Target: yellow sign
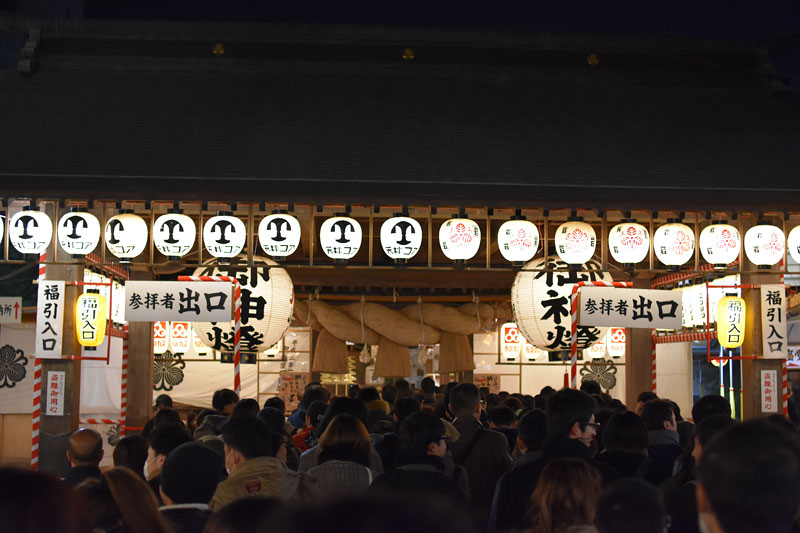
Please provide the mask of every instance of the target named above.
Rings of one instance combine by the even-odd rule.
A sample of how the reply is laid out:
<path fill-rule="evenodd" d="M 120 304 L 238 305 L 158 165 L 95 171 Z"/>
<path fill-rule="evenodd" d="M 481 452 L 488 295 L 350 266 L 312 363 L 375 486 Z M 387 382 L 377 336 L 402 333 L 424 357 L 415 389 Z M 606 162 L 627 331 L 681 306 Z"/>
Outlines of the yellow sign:
<path fill-rule="evenodd" d="M 99 346 L 103 341 L 105 334 L 107 319 L 107 301 L 103 295 L 96 293 L 86 293 L 79 296 L 77 301 L 75 310 L 76 322 L 76 329 L 79 343 L 84 346 L 91 347 Z"/>
<path fill-rule="evenodd" d="M 726 348 L 738 348 L 743 344 L 744 338 L 744 331 L 746 311 L 746 305 L 744 299 L 734 296 L 726 296 L 720 299 L 717 308 L 717 335 L 720 345 Z"/>

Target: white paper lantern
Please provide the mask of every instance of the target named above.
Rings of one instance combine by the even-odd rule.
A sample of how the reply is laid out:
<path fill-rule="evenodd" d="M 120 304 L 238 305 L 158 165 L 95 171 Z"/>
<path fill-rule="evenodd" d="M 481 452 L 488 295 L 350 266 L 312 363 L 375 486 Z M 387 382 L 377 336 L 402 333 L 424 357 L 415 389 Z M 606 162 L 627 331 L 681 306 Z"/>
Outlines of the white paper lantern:
<path fill-rule="evenodd" d="M 254 260 L 255 267 L 243 270 L 230 265 L 200 267 L 194 271 L 194 276 L 235 276 L 241 285 L 242 298 L 241 331 L 241 348 L 243 352 L 262 352 L 281 340 L 291 321 L 293 310 L 293 283 L 288 273 L 273 260 L 256 256 Z M 193 327 L 202 341 L 211 348 L 219 351 L 234 352 L 234 323 L 212 323 L 194 323 Z"/>
<path fill-rule="evenodd" d="M 800 226 L 795 226 L 789 233 L 787 239 L 787 245 L 789 253 L 795 262 L 800 263 Z"/>
<path fill-rule="evenodd" d="M 94 251 L 100 239 L 100 224 L 97 218 L 90 213 L 74 211 L 64 214 L 59 221 L 57 231 L 58 240 L 63 250 L 68 253 L 75 256 L 83 256 Z"/>
<path fill-rule="evenodd" d="M 600 340 L 592 345 L 584 351 L 584 357 L 592 359 L 601 359 L 605 357 L 606 353 L 606 348 L 608 333 L 605 334 Z"/>
<path fill-rule="evenodd" d="M 687 226 L 681 223 L 672 221 L 659 227 L 654 234 L 654 250 L 657 257 L 670 271 L 676 271 L 692 257 L 695 246 L 695 241 L 694 232 Z"/>
<path fill-rule="evenodd" d="M 724 223 L 712 224 L 704 228 L 699 235 L 699 247 L 701 255 L 706 262 L 711 264 L 716 268 L 725 268 L 731 263 L 737 260 L 741 246 L 741 238 L 738 230 L 733 226 Z"/>
<path fill-rule="evenodd" d="M 558 227 L 555 236 L 555 245 L 558 256 L 569 265 L 580 265 L 585 263 L 593 257 L 596 247 L 596 234 L 592 226 L 587 223 L 575 220 L 566 222 Z"/>
<path fill-rule="evenodd" d="M 234 216 L 228 212 L 219 212 L 216 216 L 212 217 L 205 222 L 203 230 L 203 239 L 206 250 L 213 256 L 219 258 L 228 259 L 236 256 L 240 254 L 245 246 L 247 235 L 247 231 L 244 222 L 239 218 Z"/>
<path fill-rule="evenodd" d="M 780 262 L 784 258 L 785 242 L 785 237 L 783 231 L 779 228 L 772 225 L 761 224 L 752 227 L 746 231 L 744 241 L 745 253 L 750 261 L 761 268 L 767 268 Z"/>
<path fill-rule="evenodd" d="M 115 256 L 121 259 L 125 262 L 140 255 L 146 246 L 148 238 L 148 230 L 146 222 L 140 217 L 134 214 L 126 212 L 123 212 L 110 218 L 107 222 L 105 228 L 105 240 L 107 249 Z"/>
<path fill-rule="evenodd" d="M 386 255 L 398 263 L 404 263 L 409 259 L 414 257 L 418 252 L 422 243 L 422 228 L 419 222 L 412 218 L 405 216 L 397 216 L 388 219 L 381 225 L 380 236 L 381 247 Z"/>
<path fill-rule="evenodd" d="M 25 209 L 12 216 L 9 223 L 9 240 L 16 250 L 24 254 L 40 254 L 44 252 L 51 241 L 53 229 L 51 219 L 43 212 L 29 209 Z"/>
<path fill-rule="evenodd" d="M 259 224 L 258 229 L 259 242 L 262 249 L 265 253 L 273 257 L 279 258 L 283 258 L 290 255 L 295 252 L 300 243 L 301 233 L 301 227 L 299 221 L 293 216 L 282 213 L 274 213 L 263 218 Z"/>
<path fill-rule="evenodd" d="M 362 229 L 357 220 L 346 216 L 339 215 L 326 219 L 322 224 L 320 230 L 320 244 L 324 253 L 329 257 L 338 261 L 344 261 L 350 259 L 356 255 L 360 248 L 362 239 Z"/>
<path fill-rule="evenodd" d="M 153 234 L 153 241 L 156 248 L 159 252 L 172 260 L 177 260 L 187 254 L 193 248 L 196 238 L 197 229 L 193 219 L 187 215 L 176 212 L 162 215 L 155 220 Z"/>
<path fill-rule="evenodd" d="M 571 318 L 570 312 L 572 288 L 575 283 L 581 281 L 613 281 L 611 275 L 601 271 L 601 265 L 595 261 L 590 261 L 583 265 L 581 271 L 565 270 L 570 266 L 564 261 L 550 257 L 547 262 L 542 258 L 534 260 L 526 264 L 516 277 L 511 289 L 511 302 L 515 321 L 524 337 L 532 344 L 547 351 L 570 350 Z M 582 351 L 602 339 L 608 328 L 579 325 L 577 329 L 578 337 L 577 348 Z"/>
<path fill-rule="evenodd" d="M 497 237 L 499 251 L 504 258 L 513 263 L 519 263 L 526 262 L 532 259 L 538 251 L 540 238 L 538 229 L 535 224 L 527 220 L 510 220 L 503 223 L 499 229 Z"/>
<path fill-rule="evenodd" d="M 153 350 L 154 354 L 162 354 L 169 348 L 170 323 L 166 321 L 155 321 L 153 324 Z"/>
<path fill-rule="evenodd" d="M 465 218 L 451 218 L 443 223 L 440 227 L 439 232 L 439 242 L 441 250 L 447 258 L 458 262 L 462 262 L 470 259 L 475 256 L 480 248 L 481 240 L 481 231 L 479 226 L 475 221 Z"/>
<path fill-rule="evenodd" d="M 611 327 L 606 336 L 606 350 L 612 358 L 624 357 L 625 353 L 626 335 L 625 328 L 621 328 Z"/>
<path fill-rule="evenodd" d="M 631 267 L 647 258 L 650 248 L 650 240 L 649 231 L 642 225 L 632 221 L 623 221 L 612 228 L 609 234 L 608 243 L 611 256 L 618 262 L 628 267 Z"/>

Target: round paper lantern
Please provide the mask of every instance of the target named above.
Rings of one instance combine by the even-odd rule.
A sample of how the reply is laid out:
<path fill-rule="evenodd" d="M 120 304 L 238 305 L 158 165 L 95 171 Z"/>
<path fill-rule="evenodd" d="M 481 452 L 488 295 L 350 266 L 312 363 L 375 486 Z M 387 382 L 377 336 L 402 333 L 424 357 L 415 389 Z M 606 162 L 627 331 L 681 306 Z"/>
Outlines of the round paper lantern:
<path fill-rule="evenodd" d="M 774 225 L 759 224 L 748 229 L 745 234 L 744 241 L 745 252 L 749 260 L 760 268 L 767 268 L 780 262 L 784 258 L 785 238 L 783 231 Z"/>
<path fill-rule="evenodd" d="M 242 299 L 241 316 L 241 348 L 243 352 L 261 352 L 280 341 L 291 322 L 293 311 L 293 283 L 288 273 L 273 260 L 256 256 L 254 260 L 255 267 L 244 270 L 230 265 L 204 266 L 195 270 L 193 276 L 235 276 L 241 284 Z M 193 323 L 198 337 L 209 347 L 219 351 L 234 352 L 234 322 Z"/>
<path fill-rule="evenodd" d="M 627 267 L 632 267 L 646 258 L 650 249 L 650 240 L 649 231 L 642 225 L 632 221 L 622 221 L 611 229 L 608 240 L 609 250 L 613 259 Z"/>
<path fill-rule="evenodd" d="M 593 257 L 596 246 L 596 235 L 592 226 L 587 223 L 577 220 L 571 220 L 558 227 L 555 236 L 555 245 L 558 256 L 569 265 L 580 265 L 585 263 Z"/>
<path fill-rule="evenodd" d="M 741 238 L 739 232 L 735 227 L 725 223 L 712 223 L 701 231 L 699 238 L 699 247 L 701 255 L 706 262 L 712 264 L 715 268 L 724 269 L 738 258 L 741 245 Z"/>
<path fill-rule="evenodd" d="M 80 257 L 93 252 L 99 242 L 101 233 L 99 220 L 89 212 L 72 211 L 63 215 L 60 219 L 58 224 L 57 233 L 59 243 L 64 251 L 74 256 Z"/>
<path fill-rule="evenodd" d="M 606 336 L 606 349 L 609 355 L 613 358 L 623 357 L 625 354 L 625 349 L 626 337 L 625 328 L 619 328 L 611 327 Z"/>
<path fill-rule="evenodd" d="M 613 281 L 611 275 L 601 271 L 601 265 L 595 261 L 589 261 L 582 266 L 581 271 L 567 270 L 569 266 L 564 260 L 549 258 L 545 264 L 544 257 L 527 263 L 517 275 L 511 289 L 511 301 L 515 322 L 528 342 L 547 351 L 570 350 L 571 324 L 570 308 L 572 288 L 575 283 L 581 281 Z M 583 350 L 602 339 L 608 329 L 603 327 L 579 325 L 577 329 L 578 337 L 577 348 Z"/>
<path fill-rule="evenodd" d="M 229 212 L 218 212 L 217 216 L 212 217 L 205 222 L 203 230 L 203 239 L 206 250 L 213 256 L 218 258 L 227 259 L 234 257 L 241 253 L 246 243 L 247 232 L 244 222 L 239 218 L 234 216 Z"/>
<path fill-rule="evenodd" d="M 196 226 L 192 218 L 179 212 L 171 212 L 160 216 L 155 220 L 153 234 L 153 241 L 156 248 L 160 253 L 166 256 L 171 260 L 179 260 L 189 252 L 193 248 L 196 238 Z"/>
<path fill-rule="evenodd" d="M 670 221 L 657 229 L 654 235 L 654 250 L 657 257 L 670 271 L 676 271 L 692 257 L 695 245 L 695 240 L 694 233 L 688 226 L 676 221 Z"/>
<path fill-rule="evenodd" d="M 274 213 L 263 218 L 259 224 L 258 229 L 259 242 L 262 249 L 265 253 L 280 260 L 281 259 L 294 253 L 300 244 L 301 232 L 301 227 L 299 221 L 293 216 L 283 213 Z"/>
<path fill-rule="evenodd" d="M 40 254 L 44 252 L 51 241 L 53 229 L 51 220 L 48 215 L 41 211 L 24 208 L 11 217 L 9 224 L 9 240 L 16 250 L 24 254 Z"/>
<path fill-rule="evenodd" d="M 104 341 L 107 319 L 107 302 L 104 296 L 96 292 L 89 292 L 79 295 L 75 307 L 76 331 L 79 343 L 83 346 L 90 347 L 99 346 Z"/>
<path fill-rule="evenodd" d="M 397 216 L 388 219 L 381 225 L 380 236 L 381 247 L 386 255 L 397 263 L 404 263 L 416 255 L 420 248 L 422 243 L 422 228 L 419 222 L 412 218 L 405 216 Z"/>
<path fill-rule="evenodd" d="M 142 253 L 146 246 L 148 238 L 148 230 L 146 222 L 140 217 L 128 211 L 124 210 L 108 220 L 105 227 L 105 240 L 107 249 L 115 256 L 123 260 L 122 262 L 128 262 Z"/>
<path fill-rule="evenodd" d="M 337 261 L 345 261 L 355 256 L 360 249 L 362 238 L 362 229 L 359 223 L 354 219 L 341 214 L 327 219 L 322 224 L 320 230 L 320 244 L 324 253 L 329 257 Z"/>
<path fill-rule="evenodd" d="M 725 296 L 719 300 L 717 307 L 717 337 L 721 346 L 731 349 L 740 347 L 743 343 L 745 334 L 744 331 L 746 312 L 746 304 L 744 299 L 736 296 Z"/>
<path fill-rule="evenodd" d="M 153 321 L 153 350 L 154 354 L 162 354 L 168 349 L 169 345 L 170 323 L 166 321 Z"/>
<path fill-rule="evenodd" d="M 470 259 L 476 255 L 480 247 L 481 241 L 481 233 L 479 225 L 475 221 L 465 218 L 451 218 L 443 223 L 440 227 L 439 232 L 439 242 L 441 250 L 448 259 L 459 262 L 463 262 Z"/>
<path fill-rule="evenodd" d="M 800 226 L 795 226 L 789 233 L 787 239 L 787 245 L 789 253 L 796 263 L 800 263 Z M 2 238 L 1 234 L 0 238 Z"/>
<path fill-rule="evenodd" d="M 513 219 L 503 223 L 499 229 L 497 237 L 499 251 L 504 258 L 513 263 L 523 263 L 530 260 L 534 257 L 538 250 L 540 240 L 539 231 L 535 224 L 527 220 L 521 219 Z"/>
<path fill-rule="evenodd" d="M 593 359 L 601 359 L 605 357 L 606 353 L 606 348 L 608 333 L 597 342 L 592 345 L 584 351 L 584 356 Z"/>

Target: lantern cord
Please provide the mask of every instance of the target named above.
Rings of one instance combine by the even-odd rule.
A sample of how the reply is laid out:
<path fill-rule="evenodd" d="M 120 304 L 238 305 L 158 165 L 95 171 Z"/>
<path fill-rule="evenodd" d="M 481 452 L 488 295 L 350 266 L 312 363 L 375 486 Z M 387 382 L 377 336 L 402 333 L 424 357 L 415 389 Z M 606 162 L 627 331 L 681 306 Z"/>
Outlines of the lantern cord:
<path fill-rule="evenodd" d="M 313 295 L 309 294 L 308 299 L 309 299 L 308 308 L 308 316 L 306 322 L 306 323 L 310 328 L 310 322 L 312 315 L 312 305 L 311 307 L 312 301 L 312 296 Z"/>
<path fill-rule="evenodd" d="M 477 323 L 479 331 L 490 332 L 490 330 L 488 330 L 483 326 L 480 314 L 480 301 L 479 297 L 475 291 L 473 291 L 473 302 L 475 303 L 476 315 Z"/>
<path fill-rule="evenodd" d="M 421 343 L 419 344 L 425 345 L 425 331 L 423 319 L 422 304 L 422 299 L 420 295 L 417 299 L 419 318 L 421 330 Z"/>
<path fill-rule="evenodd" d="M 362 294 L 360 302 L 360 314 L 361 336 L 361 342 L 363 345 L 365 338 L 365 334 L 364 315 L 364 311 L 365 295 Z"/>

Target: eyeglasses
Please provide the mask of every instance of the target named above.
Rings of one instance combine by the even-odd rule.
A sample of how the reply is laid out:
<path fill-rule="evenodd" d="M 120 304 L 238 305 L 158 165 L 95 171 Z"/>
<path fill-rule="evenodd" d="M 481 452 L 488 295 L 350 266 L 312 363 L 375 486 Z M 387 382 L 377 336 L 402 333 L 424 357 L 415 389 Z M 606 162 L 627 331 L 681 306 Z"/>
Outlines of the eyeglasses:
<path fill-rule="evenodd" d="M 451 440 L 452 439 L 448 436 L 446 435 L 439 437 L 438 441 L 444 441 L 446 444 L 450 442 Z"/>
<path fill-rule="evenodd" d="M 586 427 L 590 427 L 596 430 L 599 429 L 600 425 L 599 423 L 593 422 L 588 422 L 584 425 L 586 425 Z"/>

